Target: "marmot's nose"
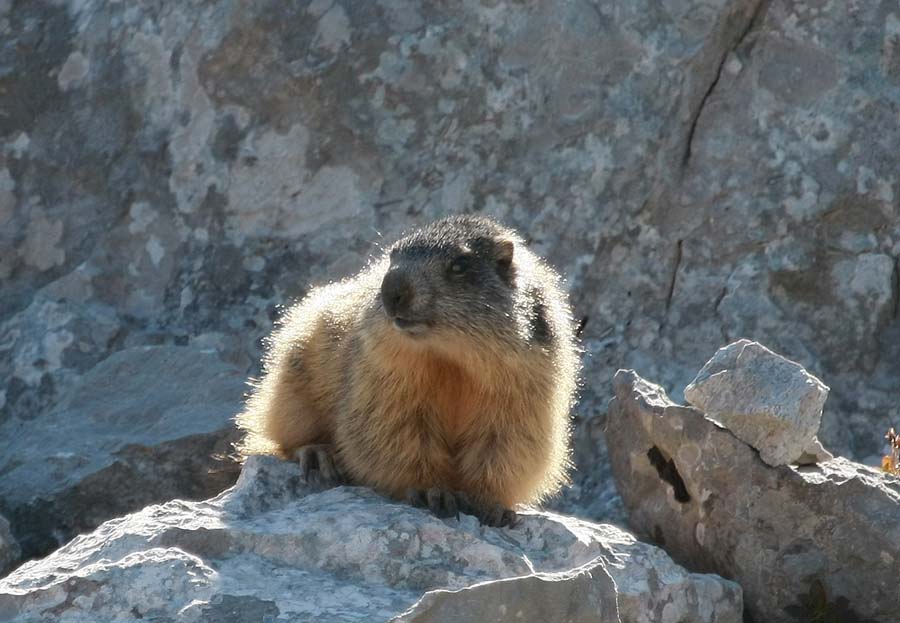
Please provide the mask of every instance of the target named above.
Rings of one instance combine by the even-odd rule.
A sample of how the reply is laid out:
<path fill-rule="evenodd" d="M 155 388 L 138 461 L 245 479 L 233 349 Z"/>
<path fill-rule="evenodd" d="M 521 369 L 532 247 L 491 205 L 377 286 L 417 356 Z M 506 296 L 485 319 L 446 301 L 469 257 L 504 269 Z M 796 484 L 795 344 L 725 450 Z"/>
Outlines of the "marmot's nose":
<path fill-rule="evenodd" d="M 413 286 L 407 274 L 396 268 L 391 268 L 384 277 L 381 288 L 381 295 L 384 308 L 388 316 L 392 318 L 406 314 L 413 299 L 415 294 Z"/>

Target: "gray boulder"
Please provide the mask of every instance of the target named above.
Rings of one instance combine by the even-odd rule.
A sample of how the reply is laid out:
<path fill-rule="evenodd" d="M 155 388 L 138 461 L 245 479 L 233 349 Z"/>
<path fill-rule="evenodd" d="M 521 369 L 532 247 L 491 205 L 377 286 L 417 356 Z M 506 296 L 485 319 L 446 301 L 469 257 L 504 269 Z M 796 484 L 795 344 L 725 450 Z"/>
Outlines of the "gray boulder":
<path fill-rule="evenodd" d="M 95 528 L 104 521 L 154 503 L 178 497 L 197 499 L 209 498 L 232 484 L 237 476 L 237 465 L 216 455 L 228 455 L 234 435 L 231 419 L 239 409 L 246 381 L 243 372 L 222 361 L 214 351 L 189 347 L 150 346 L 121 350 L 90 370 L 62 399 L 54 411 L 32 421 L 7 420 L 0 427 L 0 502 L 26 557 L 44 555 L 77 534 Z"/>
<path fill-rule="evenodd" d="M 627 509 L 631 526 L 640 534 L 649 535 L 682 564 L 693 570 L 718 573 L 741 584 L 746 607 L 754 621 L 789 622 L 817 620 L 895 622 L 900 605 L 896 571 L 900 555 L 900 480 L 841 457 L 810 466 L 768 466 L 755 450 L 694 408 L 675 405 L 659 386 L 649 383 L 631 371 L 619 371 L 614 380 L 616 395 L 610 406 L 608 426 L 609 450 L 616 482 Z"/>
<path fill-rule="evenodd" d="M 690 574 L 674 564 L 665 553 L 616 528 L 546 513 L 524 512 L 516 529 L 485 529 L 471 516 L 442 521 L 425 511 L 390 502 L 367 489 L 343 487 L 317 492 L 303 483 L 297 465 L 270 457 L 251 457 L 235 487 L 206 502 L 171 501 L 104 524 L 91 534 L 79 537 L 42 561 L 28 562 L 0 583 L 0 612 L 10 621 L 106 621 L 135 619 L 221 621 L 350 621 L 367 620 L 430 621 L 552 621 L 738 623 L 741 619 L 741 589 L 735 584 L 712 575 Z"/>
<path fill-rule="evenodd" d="M 732 432 L 740 439 L 758 450 L 762 459 L 771 466 L 794 463 L 824 451 L 815 439 L 820 425 L 823 407 L 830 389 L 799 365 L 750 340 L 739 340 L 719 349 L 684 390 L 686 401 Z"/>

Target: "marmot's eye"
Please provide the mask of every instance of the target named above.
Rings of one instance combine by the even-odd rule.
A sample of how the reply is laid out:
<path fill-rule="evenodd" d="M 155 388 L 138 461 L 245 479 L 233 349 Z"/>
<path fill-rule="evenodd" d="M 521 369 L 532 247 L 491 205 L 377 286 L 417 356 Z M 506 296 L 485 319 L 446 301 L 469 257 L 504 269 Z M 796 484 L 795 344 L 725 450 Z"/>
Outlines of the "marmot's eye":
<path fill-rule="evenodd" d="M 450 273 L 455 275 L 459 275 L 463 274 L 469 270 L 470 266 L 470 259 L 466 256 L 459 256 L 453 260 L 449 267 Z"/>

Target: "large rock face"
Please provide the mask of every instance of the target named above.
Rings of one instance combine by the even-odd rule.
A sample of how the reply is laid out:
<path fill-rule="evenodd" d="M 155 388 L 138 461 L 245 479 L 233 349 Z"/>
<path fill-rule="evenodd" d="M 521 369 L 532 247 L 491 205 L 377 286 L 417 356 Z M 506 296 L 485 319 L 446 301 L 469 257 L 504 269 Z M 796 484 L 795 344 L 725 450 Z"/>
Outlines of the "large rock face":
<path fill-rule="evenodd" d="M 252 371 L 278 306 L 302 294 L 308 285 L 352 274 L 398 230 L 449 213 L 480 210 L 525 231 L 535 248 L 567 274 L 577 314 L 586 318 L 587 379 L 581 414 L 602 411 L 611 391 L 608 380 L 619 366 L 635 367 L 672 387 L 682 387 L 716 347 L 740 335 L 760 340 L 829 380 L 833 389 L 821 433 L 827 446 L 860 458 L 877 454 L 888 422 L 896 419 L 900 353 L 897 262 L 900 238 L 896 104 L 900 65 L 900 12 L 893 1 L 712 0 L 548 3 L 539 1 L 269 0 L 258 2 L 35 1 L 0 4 L 0 376 L 0 419 L 20 423 L 23 434 L 50 416 L 57 401 L 94 365 L 121 349 L 151 344 L 209 345 L 245 371 Z M 611 511 L 600 421 L 578 422 L 579 482 L 559 505 L 601 516 Z"/>
<path fill-rule="evenodd" d="M 222 361 L 214 351 L 173 345 L 123 349 L 94 367 L 62 399 L 56 409 L 32 421 L 7 420 L 0 427 L 0 506 L 8 517 L 25 557 L 44 555 L 80 532 L 93 529 L 109 518 L 176 497 L 201 499 L 212 496 L 234 482 L 239 468 L 233 462 L 215 457 L 229 454 L 232 435 L 231 419 L 238 410 L 245 385 L 243 372 Z"/>
<path fill-rule="evenodd" d="M 322 621 L 395 620 L 412 622 L 509 621 L 628 623 L 738 623 L 741 619 L 741 588 L 716 576 L 687 573 L 658 548 L 638 542 L 619 529 L 549 514 L 525 512 L 514 529 L 485 529 L 472 517 L 442 521 L 424 511 L 386 501 L 369 490 L 343 487 L 314 494 L 302 481 L 299 466 L 269 457 L 251 457 L 234 489 L 206 502 L 172 501 L 105 524 L 90 535 L 80 537 L 42 561 L 27 563 L 0 583 L 0 616 L 9 621 L 121 621 L 125 620 L 254 621 Z"/>
<path fill-rule="evenodd" d="M 615 378 L 616 397 L 610 405 L 608 432 L 614 474 L 633 528 L 663 544 L 675 559 L 693 569 L 719 573 L 738 582 L 744 590 L 746 608 L 755 621 L 777 622 L 820 621 L 862 621 L 887 623 L 896 621 L 900 606 L 896 572 L 900 558 L 900 480 L 842 458 L 803 467 L 771 467 L 749 446 L 695 409 L 674 404 L 661 388 L 628 371 L 620 371 Z"/>

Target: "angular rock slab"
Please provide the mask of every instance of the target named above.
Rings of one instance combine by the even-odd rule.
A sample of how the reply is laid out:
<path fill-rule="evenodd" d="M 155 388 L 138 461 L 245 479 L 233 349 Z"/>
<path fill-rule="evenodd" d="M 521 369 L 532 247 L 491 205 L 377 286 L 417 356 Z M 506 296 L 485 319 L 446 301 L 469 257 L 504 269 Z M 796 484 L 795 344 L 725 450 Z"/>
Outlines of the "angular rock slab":
<path fill-rule="evenodd" d="M 703 411 L 710 417 L 734 433 L 737 437 L 759 450 L 761 458 L 772 467 L 796 462 L 807 454 L 816 454 L 814 440 L 820 426 L 823 407 L 830 389 L 800 365 L 777 354 L 756 342 L 742 339 L 720 349 L 707 363 L 684 391 L 687 402 Z"/>
<path fill-rule="evenodd" d="M 250 457 L 235 488 L 205 502 L 173 501 L 106 523 L 89 535 L 81 536 L 43 560 L 27 563 L 0 583 L 0 619 L 16 621 L 108 621 L 124 619 L 235 620 L 336 621 L 385 620 L 398 616 L 400 621 L 460 621 L 461 612 L 473 607 L 482 621 L 643 621 L 738 622 L 742 617 L 741 587 L 715 576 L 686 573 L 657 547 L 641 543 L 617 528 L 546 513 L 524 512 L 516 529 L 484 529 L 471 517 L 443 521 L 424 511 L 388 501 L 368 489 L 343 487 L 315 493 L 302 482 L 298 466 L 269 457 Z"/>
<path fill-rule="evenodd" d="M 11 418 L 0 426 L 0 505 L 8 519 L 26 557 L 44 555 L 78 533 L 93 529 L 104 521 L 155 503 L 179 497 L 202 499 L 212 497 L 235 482 L 238 466 L 214 459 L 213 454 L 228 452 L 233 429 L 232 418 L 240 408 L 246 376 L 212 351 L 190 347 L 160 346 L 130 348 L 116 353 L 90 370 L 50 413 L 29 422 Z"/>
<path fill-rule="evenodd" d="M 616 396 L 610 404 L 607 434 L 614 476 L 635 531 L 653 536 L 676 560 L 694 570 L 714 572 L 738 582 L 744 590 L 746 608 L 756 622 L 811 621 L 816 613 L 827 612 L 841 621 L 897 621 L 900 603 L 896 573 L 900 562 L 900 480 L 840 458 L 805 467 L 765 465 L 755 450 L 693 408 L 675 405 L 661 388 L 626 370 L 615 375 Z"/>

